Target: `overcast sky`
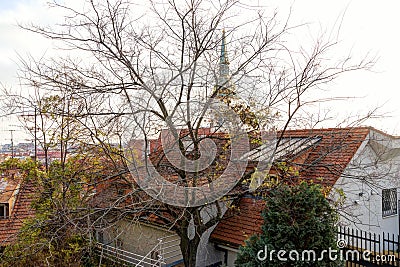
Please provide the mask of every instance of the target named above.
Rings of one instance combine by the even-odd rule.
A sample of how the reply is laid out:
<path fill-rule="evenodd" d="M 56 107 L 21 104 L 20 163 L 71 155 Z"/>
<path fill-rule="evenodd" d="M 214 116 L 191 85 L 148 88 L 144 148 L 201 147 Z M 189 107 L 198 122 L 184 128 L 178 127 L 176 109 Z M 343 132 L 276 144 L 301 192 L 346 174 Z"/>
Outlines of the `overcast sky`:
<path fill-rule="evenodd" d="M 400 17 L 398 13 L 400 9 L 400 1 L 396 0 L 373 1 L 373 0 L 338 0 L 332 1 L 306 0 L 289 1 L 285 0 L 259 1 L 269 9 L 278 9 L 283 18 L 287 15 L 291 5 L 292 7 L 291 24 L 309 23 L 310 32 L 327 31 L 331 30 L 343 16 L 339 38 L 343 50 L 338 50 L 347 54 L 350 49 L 356 57 L 367 53 L 378 56 L 378 61 L 374 68 L 374 72 L 368 72 L 352 73 L 344 76 L 330 86 L 330 91 L 326 92 L 326 96 L 341 96 L 358 97 L 350 101 L 330 103 L 322 108 L 331 110 L 331 115 L 342 119 L 350 114 L 359 114 L 377 106 L 382 106 L 381 113 L 387 114 L 383 119 L 367 121 L 365 124 L 385 131 L 390 134 L 400 135 L 400 107 L 399 103 L 400 91 L 397 81 L 399 75 L 400 49 L 400 39 L 399 35 Z M 35 35 L 22 31 L 16 26 L 17 22 L 29 22 L 50 23 L 61 15 L 49 10 L 45 0 L 0 0 L 0 82 L 9 87 L 18 87 L 16 76 L 18 54 L 23 56 L 29 53 L 35 56 L 40 56 L 51 53 L 51 43 Z M 16 121 L 2 118 L 0 122 L 0 144 L 9 143 L 10 137 L 9 129 L 17 129 Z M 15 140 L 22 142 L 28 137 L 20 133 L 15 133 Z M 68 0 L 65 2 L 77 4 L 80 0 Z M 331 121 L 329 126 L 335 127 L 337 122 Z M 301 35 L 296 39 L 301 40 Z"/>

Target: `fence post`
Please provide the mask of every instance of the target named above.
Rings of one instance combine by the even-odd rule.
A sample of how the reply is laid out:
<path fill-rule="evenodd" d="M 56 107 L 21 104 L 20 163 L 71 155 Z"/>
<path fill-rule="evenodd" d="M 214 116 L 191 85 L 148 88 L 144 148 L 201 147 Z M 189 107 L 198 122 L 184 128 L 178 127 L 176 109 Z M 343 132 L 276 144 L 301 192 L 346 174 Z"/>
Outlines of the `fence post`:
<path fill-rule="evenodd" d="M 400 232 L 397 236 L 397 242 L 396 255 L 395 253 L 396 257 L 396 266 L 400 266 L 400 258 L 399 260 L 400 254 L 400 234 L 399 236 Z"/>
<path fill-rule="evenodd" d="M 101 266 L 103 254 L 104 248 L 104 247 L 101 243 L 101 253 L 99 263 L 99 267 Z"/>

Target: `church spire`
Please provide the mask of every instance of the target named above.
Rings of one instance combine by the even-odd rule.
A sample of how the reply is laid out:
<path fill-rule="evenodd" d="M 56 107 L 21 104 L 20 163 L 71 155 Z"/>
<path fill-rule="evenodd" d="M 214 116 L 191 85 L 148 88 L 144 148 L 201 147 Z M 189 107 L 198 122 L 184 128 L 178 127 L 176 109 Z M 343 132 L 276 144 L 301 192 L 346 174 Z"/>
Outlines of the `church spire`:
<path fill-rule="evenodd" d="M 252 129 L 258 129 L 259 123 L 255 114 L 251 110 L 251 109 L 244 100 L 237 96 L 235 90 L 235 86 L 231 80 L 229 68 L 229 62 L 227 52 L 227 47 L 226 40 L 225 31 L 223 28 L 222 34 L 221 47 L 219 63 L 219 74 L 217 78 L 217 82 L 215 88 L 216 92 L 214 92 L 216 97 L 223 102 L 235 112 L 243 123 Z M 224 129 L 224 119 L 219 112 L 217 117 L 213 119 L 217 122 L 217 129 Z"/>
<path fill-rule="evenodd" d="M 229 65 L 229 62 L 226 50 L 226 42 L 225 29 L 223 29 L 222 32 L 222 39 L 221 48 L 220 61 L 220 65 Z"/>
<path fill-rule="evenodd" d="M 227 52 L 226 38 L 225 33 L 225 29 L 223 29 L 222 32 L 222 38 L 220 55 L 219 66 L 219 70 L 218 85 L 224 87 L 228 87 L 230 82 L 229 69 L 229 62 Z"/>

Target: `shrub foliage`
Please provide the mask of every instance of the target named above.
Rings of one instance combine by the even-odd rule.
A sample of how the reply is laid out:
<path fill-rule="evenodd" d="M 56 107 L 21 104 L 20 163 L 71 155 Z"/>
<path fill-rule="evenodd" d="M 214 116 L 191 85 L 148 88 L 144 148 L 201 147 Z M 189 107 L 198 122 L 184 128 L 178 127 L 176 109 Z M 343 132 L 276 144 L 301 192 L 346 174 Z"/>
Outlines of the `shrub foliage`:
<path fill-rule="evenodd" d="M 333 266 L 338 266 L 338 262 L 330 260 L 328 253 L 324 253 L 323 260 L 317 260 L 313 261 L 313 256 L 306 251 L 313 250 L 316 254 L 316 258 L 320 257 L 323 250 L 336 249 L 336 231 L 335 224 L 337 220 L 337 215 L 334 209 L 330 206 L 328 201 L 325 197 L 321 186 L 313 183 L 302 182 L 297 185 L 280 184 L 273 188 L 265 198 L 266 202 L 266 208 L 262 215 L 264 219 L 261 234 L 251 236 L 240 249 L 238 257 L 235 263 L 238 266 Z M 287 260 L 278 260 L 278 253 L 279 249 L 287 252 L 280 257 Z M 298 252 L 290 252 L 294 250 Z"/>

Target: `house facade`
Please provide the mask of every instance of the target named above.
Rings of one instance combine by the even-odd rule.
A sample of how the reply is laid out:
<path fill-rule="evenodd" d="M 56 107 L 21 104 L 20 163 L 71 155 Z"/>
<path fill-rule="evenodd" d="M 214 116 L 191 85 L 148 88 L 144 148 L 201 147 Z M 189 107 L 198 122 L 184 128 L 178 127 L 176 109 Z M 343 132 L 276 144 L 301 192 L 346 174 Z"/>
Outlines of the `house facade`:
<path fill-rule="evenodd" d="M 275 162 L 285 162 L 298 171 L 298 180 L 307 180 L 322 184 L 330 190 L 329 200 L 339 207 L 340 219 L 340 225 L 378 234 L 383 232 L 399 234 L 399 191 L 399 139 L 369 127 L 357 127 L 355 128 L 341 128 L 298 130 L 288 130 L 283 134 L 275 156 Z M 228 210 L 220 222 L 203 235 L 199 247 L 197 259 L 198 266 L 234 266 L 239 247 L 252 235 L 261 232 L 262 219 L 261 213 L 265 207 L 264 201 L 251 194 L 245 194 L 241 198 L 233 200 L 238 209 L 234 210 Z M 115 226 L 107 238 L 103 237 L 105 242 L 142 255 L 156 255 L 152 252 L 157 250 L 157 255 L 166 258 L 166 266 L 173 266 L 182 262 L 182 257 L 179 250 L 179 238 L 172 230 L 171 225 L 165 225 L 154 216 L 145 216 L 140 220 L 127 220 Z M 159 241 L 168 236 L 174 236 L 175 243 L 171 245 L 177 253 L 170 260 L 167 254 L 163 253 Z M 270 175 L 278 176 L 271 168 Z M 205 211 L 204 219 L 207 220 Z"/>
<path fill-rule="evenodd" d="M 399 212 L 400 160 L 400 139 L 371 128 L 368 133 L 365 139 L 340 177 L 334 185 L 334 189 L 342 190 L 345 196 L 344 202 L 342 206 L 346 209 L 346 213 L 353 216 L 342 216 L 341 223 L 346 226 L 350 226 L 367 232 L 376 233 L 381 233 L 400 234 Z"/>
<path fill-rule="evenodd" d="M 107 258 L 107 255 L 121 258 L 127 263 L 142 266 L 179 266 L 182 262 L 182 256 L 179 245 L 180 240 L 177 234 L 155 223 L 139 222 L 135 220 L 131 220 L 128 218 L 124 218 L 106 229 L 102 229 L 96 232 L 96 238 L 102 245 L 103 251 L 100 251 L 100 257 Z M 118 250 L 116 255 L 114 249 Z"/>
<path fill-rule="evenodd" d="M 300 137 L 304 139 L 311 136 L 320 137 L 318 142 L 292 157 L 294 164 L 299 169 L 299 179 L 312 180 L 330 188 L 329 200 L 338 205 L 340 217 L 339 225 L 379 235 L 383 232 L 398 235 L 400 230 L 399 217 L 399 191 L 400 182 L 399 177 L 400 143 L 398 137 L 391 136 L 372 128 L 362 127 L 358 128 L 332 129 L 298 130 L 289 130 L 284 135 L 284 139 L 296 138 Z M 239 200 L 240 213 L 232 215 L 227 214 L 226 218 L 219 223 L 210 236 L 210 241 L 220 250 L 224 251 L 223 263 L 227 266 L 234 266 L 239 248 L 250 235 L 260 233 L 263 222 L 261 212 L 265 206 L 264 200 L 248 195 Z"/>

